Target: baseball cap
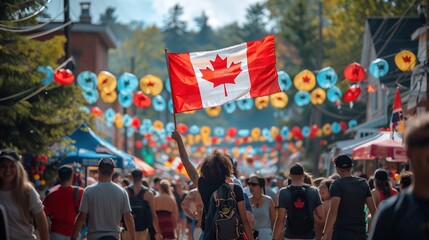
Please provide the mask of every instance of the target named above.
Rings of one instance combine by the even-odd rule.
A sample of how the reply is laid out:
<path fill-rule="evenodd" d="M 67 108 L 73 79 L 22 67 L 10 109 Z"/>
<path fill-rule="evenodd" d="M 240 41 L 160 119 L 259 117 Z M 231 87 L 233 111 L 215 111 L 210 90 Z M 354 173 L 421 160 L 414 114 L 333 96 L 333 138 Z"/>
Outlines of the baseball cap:
<path fill-rule="evenodd" d="M 13 150 L 9 148 L 5 148 L 0 150 L 0 159 L 6 159 L 14 161 L 20 161 L 20 156 Z"/>
<path fill-rule="evenodd" d="M 111 158 L 101 158 L 98 164 L 98 167 L 101 168 L 107 167 L 114 168 L 115 168 L 115 163 L 113 159 Z"/>
<path fill-rule="evenodd" d="M 58 170 L 58 175 L 59 179 L 63 181 L 69 179 L 73 172 L 73 168 L 71 166 L 67 165 L 65 165 L 61 166 Z"/>
<path fill-rule="evenodd" d="M 290 170 L 289 174 L 292 175 L 303 175 L 304 173 L 304 169 L 302 165 L 301 164 L 297 164 L 297 163 L 293 165 L 290 169 Z"/>
<path fill-rule="evenodd" d="M 143 177 L 143 173 L 142 170 L 138 169 L 136 169 L 132 171 L 131 174 L 133 178 L 141 178 Z"/>
<path fill-rule="evenodd" d="M 347 155 L 339 155 L 334 158 L 334 160 L 335 166 L 339 168 L 345 168 L 343 169 L 351 168 L 353 166 L 352 159 Z"/>
<path fill-rule="evenodd" d="M 380 168 L 376 170 L 374 174 L 374 178 L 378 180 L 387 180 L 388 178 L 388 172 L 384 169 Z"/>

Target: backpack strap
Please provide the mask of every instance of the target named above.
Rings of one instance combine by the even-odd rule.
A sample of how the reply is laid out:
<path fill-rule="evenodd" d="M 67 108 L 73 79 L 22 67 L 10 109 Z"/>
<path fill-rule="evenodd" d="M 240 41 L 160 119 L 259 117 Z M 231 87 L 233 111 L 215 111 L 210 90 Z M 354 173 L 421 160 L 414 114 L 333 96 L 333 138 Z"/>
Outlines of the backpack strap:
<path fill-rule="evenodd" d="M 219 189 L 218 189 L 213 192 L 213 196 L 215 203 L 216 207 L 218 207 L 220 203 L 219 200 L 218 193 Z M 236 201 L 236 196 L 234 190 L 234 183 L 228 183 L 229 188 L 231 189 L 230 194 L 232 198 Z M 223 186 L 224 184 L 228 184 L 226 183 L 222 183 L 222 184 L 219 188 Z"/>
<path fill-rule="evenodd" d="M 77 203 L 78 203 L 79 197 L 79 187 L 75 186 L 73 186 L 73 202 L 74 208 L 77 214 L 79 211 L 79 207 Z"/>

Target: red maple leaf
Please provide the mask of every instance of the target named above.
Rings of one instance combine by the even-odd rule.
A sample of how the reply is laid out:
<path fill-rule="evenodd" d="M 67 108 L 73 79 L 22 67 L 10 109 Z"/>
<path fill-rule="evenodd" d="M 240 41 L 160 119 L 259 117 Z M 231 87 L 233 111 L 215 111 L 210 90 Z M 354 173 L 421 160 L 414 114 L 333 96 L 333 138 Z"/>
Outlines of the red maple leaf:
<path fill-rule="evenodd" d="M 306 76 L 303 77 L 303 82 L 305 83 L 309 83 L 310 81 L 310 77 L 306 75 Z"/>
<path fill-rule="evenodd" d="M 208 81 L 213 83 L 213 88 L 217 87 L 223 84 L 225 97 L 229 96 L 226 89 L 226 84 L 235 84 L 235 80 L 237 76 L 241 73 L 241 62 L 237 63 L 232 62 L 228 68 L 227 63 L 227 56 L 223 59 L 217 54 L 214 61 L 210 60 L 212 67 L 213 65 L 213 70 L 207 67 L 204 69 L 200 69 L 201 73 L 203 74 L 202 78 Z"/>
<path fill-rule="evenodd" d="M 301 199 L 297 199 L 294 203 L 295 208 L 303 208 L 305 204 Z"/>
<path fill-rule="evenodd" d="M 411 62 L 411 57 L 409 56 L 406 56 L 402 57 L 404 62 L 409 62 L 407 63 Z"/>

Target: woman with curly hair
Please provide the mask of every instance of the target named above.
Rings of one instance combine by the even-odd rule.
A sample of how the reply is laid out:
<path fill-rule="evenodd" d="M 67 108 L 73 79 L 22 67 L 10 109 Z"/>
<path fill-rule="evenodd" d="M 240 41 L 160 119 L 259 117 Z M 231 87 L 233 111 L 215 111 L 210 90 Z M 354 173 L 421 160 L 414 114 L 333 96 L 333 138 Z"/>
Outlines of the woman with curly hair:
<path fill-rule="evenodd" d="M 37 192 L 28 180 L 27 174 L 20 161 L 19 155 L 14 151 L 10 149 L 2 149 L 0 152 L 0 205 L 3 205 L 6 211 L 9 225 L 9 240 L 24 240 L 37 239 L 33 226 L 33 218 L 37 226 L 41 240 L 49 239 L 48 223 L 44 212 L 42 203 Z"/>
<path fill-rule="evenodd" d="M 204 158 L 201 167 L 201 177 L 198 173 L 196 169 L 190 161 L 181 137 L 177 130 L 173 130 L 172 137 L 177 143 L 181 160 L 191 180 L 197 187 L 203 201 L 204 206 L 201 226 L 202 232 L 200 239 L 205 240 L 210 240 L 215 239 L 215 235 L 214 224 L 210 224 L 214 220 L 210 218 L 213 214 L 208 214 L 210 202 L 212 194 L 221 186 L 225 183 L 230 183 L 232 182 L 230 177 L 233 171 L 233 166 L 230 160 L 225 153 L 215 150 Z M 244 230 L 245 237 L 250 240 L 253 240 L 252 230 L 248 219 L 246 213 L 243 191 L 239 185 L 235 184 L 233 189 L 237 205 L 238 211 Z"/>
<path fill-rule="evenodd" d="M 376 205 L 377 208 L 381 202 L 389 197 L 397 194 L 397 190 L 393 189 L 391 185 L 389 179 L 388 174 L 386 170 L 380 168 L 375 171 L 374 176 L 374 184 L 375 188 L 372 190 L 372 194 Z"/>

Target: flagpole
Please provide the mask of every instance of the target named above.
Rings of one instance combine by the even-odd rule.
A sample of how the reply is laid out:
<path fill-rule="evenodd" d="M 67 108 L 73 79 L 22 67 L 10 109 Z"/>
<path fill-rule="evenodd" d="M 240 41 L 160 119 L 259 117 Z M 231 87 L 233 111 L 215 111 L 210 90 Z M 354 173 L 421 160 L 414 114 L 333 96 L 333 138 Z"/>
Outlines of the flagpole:
<path fill-rule="evenodd" d="M 174 102 L 173 93 L 173 88 L 171 88 L 171 97 L 173 104 L 173 117 L 175 130 L 177 130 L 176 114 L 174 110 L 174 106 L 175 106 Z M 170 84 L 170 86 L 172 86 L 171 81 L 170 75 L 169 62 L 167 52 L 168 54 L 168 50 L 167 48 L 163 49 L 165 50 L 165 56 L 166 60 L 167 68 Z"/>

